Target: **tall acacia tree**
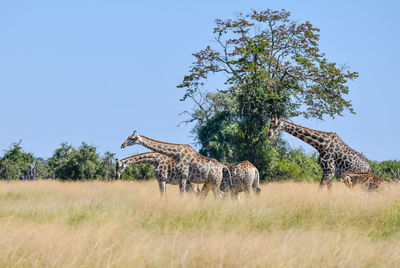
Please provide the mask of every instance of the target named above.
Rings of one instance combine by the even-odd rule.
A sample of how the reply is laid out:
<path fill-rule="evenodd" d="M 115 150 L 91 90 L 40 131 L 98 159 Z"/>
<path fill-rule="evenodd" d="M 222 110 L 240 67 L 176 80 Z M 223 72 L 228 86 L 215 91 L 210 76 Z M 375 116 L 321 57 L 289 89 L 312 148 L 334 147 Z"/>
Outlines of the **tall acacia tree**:
<path fill-rule="evenodd" d="M 252 161 L 259 167 L 264 166 L 265 162 L 259 154 L 265 154 L 265 148 L 268 144 L 266 138 L 269 119 L 273 117 L 288 118 L 301 115 L 307 118 L 311 117 L 322 119 L 325 114 L 331 117 L 342 115 L 345 110 L 354 113 L 351 103 L 345 97 L 349 90 L 346 85 L 348 81 L 358 77 L 357 72 L 351 72 L 347 66 L 341 66 L 327 60 L 319 48 L 319 29 L 315 28 L 310 22 L 298 23 L 290 18 L 291 14 L 287 10 L 274 11 L 270 9 L 258 12 L 254 10 L 248 14 L 240 14 L 233 19 L 221 20 L 217 18 L 214 30 L 215 43 L 194 54 L 195 60 L 181 83 L 177 86 L 186 90 L 182 100 L 196 96 L 206 85 L 207 80 L 210 74 L 222 74 L 226 77 L 224 90 L 233 96 L 236 104 L 236 115 L 238 127 L 238 157 Z"/>

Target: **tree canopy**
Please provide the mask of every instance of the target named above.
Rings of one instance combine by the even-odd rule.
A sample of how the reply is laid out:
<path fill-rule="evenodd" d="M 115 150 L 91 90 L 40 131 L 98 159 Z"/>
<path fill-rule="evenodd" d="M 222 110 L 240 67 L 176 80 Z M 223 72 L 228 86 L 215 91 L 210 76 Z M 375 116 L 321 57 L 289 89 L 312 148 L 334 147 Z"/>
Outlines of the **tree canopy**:
<path fill-rule="evenodd" d="M 35 159 L 32 153 L 28 153 L 23 151 L 21 144 L 21 139 L 19 142 L 13 143 L 9 146 L 8 150 L 4 150 L 4 156 L 0 160 L 0 178 L 17 179 L 21 176 L 26 176 L 28 172 L 28 166 L 35 162 Z"/>
<path fill-rule="evenodd" d="M 242 98 L 247 97 L 249 104 L 261 101 L 267 116 L 283 116 L 288 117 L 300 115 L 322 119 L 324 113 L 330 116 L 341 115 L 344 110 L 353 111 L 350 101 L 345 99 L 344 95 L 348 93 L 347 81 L 358 77 L 357 72 L 351 72 L 347 66 L 337 64 L 329 61 L 319 49 L 319 29 L 315 27 L 308 21 L 304 23 L 298 23 L 290 18 L 291 14 L 287 10 L 275 11 L 269 9 L 259 12 L 254 10 L 248 14 L 239 14 L 236 18 L 224 20 L 217 19 L 214 31 L 215 44 L 193 54 L 195 59 L 189 73 L 177 87 L 186 89 L 183 100 L 191 96 L 204 86 L 209 74 L 225 73 L 227 89 L 233 91 L 238 90 Z"/>
<path fill-rule="evenodd" d="M 268 174 L 267 169 L 271 168 L 272 159 L 275 152 L 267 138 L 269 120 L 274 117 L 286 119 L 297 116 L 311 117 L 321 119 L 326 115 L 332 117 L 343 114 L 344 110 L 354 113 L 351 103 L 345 96 L 349 91 L 347 82 L 358 77 L 358 73 L 350 71 L 347 66 L 330 62 L 319 49 L 319 30 L 308 21 L 299 23 L 292 19 L 290 12 L 284 10 L 276 11 L 268 9 L 264 11 L 253 11 L 247 14 L 240 13 L 234 19 L 216 20 L 213 33 L 215 41 L 205 48 L 193 54 L 195 60 L 177 88 L 185 89 L 182 101 L 189 99 L 194 101 L 195 107 L 192 112 L 184 112 L 191 116 L 185 122 L 196 122 L 194 132 L 202 147 L 200 151 L 211 157 L 236 160 L 249 160 L 255 164 L 264 175 Z M 207 88 L 207 82 L 211 75 L 220 75 L 224 82 L 223 88 L 217 91 Z"/>

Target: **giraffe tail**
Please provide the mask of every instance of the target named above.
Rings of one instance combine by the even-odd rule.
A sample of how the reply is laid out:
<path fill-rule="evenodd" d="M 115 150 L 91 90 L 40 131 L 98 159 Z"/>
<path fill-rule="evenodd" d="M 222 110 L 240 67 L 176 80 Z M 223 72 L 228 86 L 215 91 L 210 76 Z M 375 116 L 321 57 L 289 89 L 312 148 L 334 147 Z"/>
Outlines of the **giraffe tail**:
<path fill-rule="evenodd" d="M 261 193 L 261 189 L 259 187 L 259 182 L 260 178 L 258 169 L 256 167 L 255 170 L 255 177 L 253 183 L 253 188 L 257 195 L 259 195 Z"/>
<path fill-rule="evenodd" d="M 226 165 L 222 165 L 223 167 L 223 179 L 224 177 L 227 181 L 229 185 L 230 190 L 231 189 L 233 185 L 231 174 L 229 169 Z"/>

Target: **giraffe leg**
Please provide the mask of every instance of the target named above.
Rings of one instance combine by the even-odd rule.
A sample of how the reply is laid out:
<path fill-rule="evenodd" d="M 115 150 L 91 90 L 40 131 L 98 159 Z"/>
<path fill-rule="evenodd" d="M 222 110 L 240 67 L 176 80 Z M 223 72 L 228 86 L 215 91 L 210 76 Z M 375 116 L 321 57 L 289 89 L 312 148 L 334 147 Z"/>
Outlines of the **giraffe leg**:
<path fill-rule="evenodd" d="M 190 181 L 188 181 L 187 180 L 186 185 L 185 191 L 188 192 L 193 192 L 194 190 L 192 185 Z"/>
<path fill-rule="evenodd" d="M 186 184 L 186 192 L 190 193 L 193 197 L 197 197 L 198 192 L 196 190 L 194 184 L 193 184 L 188 180 Z"/>
<path fill-rule="evenodd" d="M 239 192 L 234 189 L 232 189 L 231 192 L 231 198 L 232 200 L 236 200 L 240 201 L 240 199 Z"/>
<path fill-rule="evenodd" d="M 166 189 L 167 173 L 166 171 L 161 171 L 160 173 L 159 171 L 157 175 L 156 173 L 157 180 L 159 184 L 159 188 L 161 197 L 164 198 L 165 198 L 166 193 Z"/>
<path fill-rule="evenodd" d="M 229 192 L 230 190 L 230 186 L 226 178 L 223 178 L 220 185 L 220 190 L 225 193 Z"/>
<path fill-rule="evenodd" d="M 183 198 L 184 194 L 184 191 L 186 187 L 186 179 L 182 178 L 179 184 L 180 193 L 180 197 Z"/>
<path fill-rule="evenodd" d="M 194 191 L 196 197 L 200 195 L 201 190 L 198 183 L 197 185 L 196 183 L 196 189 Z"/>
<path fill-rule="evenodd" d="M 166 182 L 161 180 L 158 180 L 160 193 L 161 198 L 165 199 L 166 193 Z"/>
<path fill-rule="evenodd" d="M 179 185 L 180 193 L 180 197 L 183 198 L 184 192 L 186 188 L 187 181 L 188 175 L 188 169 L 183 169 L 181 172 L 180 176 Z"/>
<path fill-rule="evenodd" d="M 212 190 L 215 198 L 218 199 L 222 198 L 222 197 L 221 193 L 219 189 L 219 185 L 215 184 L 212 184 Z"/>
<path fill-rule="evenodd" d="M 244 193 L 246 198 L 250 198 L 250 190 L 245 190 Z"/>
<path fill-rule="evenodd" d="M 320 189 L 322 189 L 326 183 L 327 187 L 328 188 L 326 189 L 331 190 L 332 184 L 332 178 L 334 177 L 334 173 L 332 172 L 326 173 L 324 172 L 323 176 L 320 182 Z"/>
<path fill-rule="evenodd" d="M 250 193 L 252 186 L 252 180 L 250 178 L 246 177 L 244 183 L 243 181 L 244 187 L 244 193 L 247 199 L 248 198 L 250 197 Z"/>
<path fill-rule="evenodd" d="M 210 184 L 209 182 L 205 182 L 199 194 L 202 199 L 205 199 L 207 195 L 211 188 Z"/>
<path fill-rule="evenodd" d="M 223 169 L 218 169 L 220 168 L 213 170 L 210 175 L 212 176 L 210 176 L 212 187 L 213 193 L 215 198 L 217 199 L 221 199 L 222 197 L 220 189 L 221 184 L 223 177 Z"/>
<path fill-rule="evenodd" d="M 331 190 L 332 184 L 332 178 L 334 177 L 335 171 L 335 164 L 333 160 L 328 160 L 320 160 L 320 164 L 323 170 L 323 176 L 320 182 L 320 189 L 322 189 L 326 183 L 328 190 Z"/>

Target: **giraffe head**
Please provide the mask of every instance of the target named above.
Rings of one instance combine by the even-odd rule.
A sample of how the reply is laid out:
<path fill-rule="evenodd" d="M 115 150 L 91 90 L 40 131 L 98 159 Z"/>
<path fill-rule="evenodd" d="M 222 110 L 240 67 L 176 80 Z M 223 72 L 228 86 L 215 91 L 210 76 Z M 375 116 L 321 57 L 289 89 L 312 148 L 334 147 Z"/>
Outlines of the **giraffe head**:
<path fill-rule="evenodd" d="M 341 181 L 343 181 L 347 187 L 351 188 L 353 185 L 351 178 L 352 177 L 348 174 L 346 174 L 342 179 L 341 177 Z"/>
<path fill-rule="evenodd" d="M 117 159 L 116 160 L 116 179 L 120 179 L 120 177 L 125 168 L 125 164 L 124 162 Z"/>
<path fill-rule="evenodd" d="M 276 118 L 272 118 L 270 124 L 268 136 L 268 139 L 270 139 L 278 132 L 282 129 L 282 121 L 275 117 Z"/>
<path fill-rule="evenodd" d="M 133 133 L 133 134 L 128 137 L 121 146 L 121 148 L 125 148 L 127 146 L 136 145 L 134 144 L 139 144 L 139 141 L 140 137 L 136 132 L 135 130 Z"/>

